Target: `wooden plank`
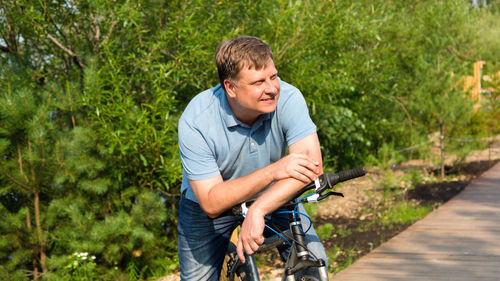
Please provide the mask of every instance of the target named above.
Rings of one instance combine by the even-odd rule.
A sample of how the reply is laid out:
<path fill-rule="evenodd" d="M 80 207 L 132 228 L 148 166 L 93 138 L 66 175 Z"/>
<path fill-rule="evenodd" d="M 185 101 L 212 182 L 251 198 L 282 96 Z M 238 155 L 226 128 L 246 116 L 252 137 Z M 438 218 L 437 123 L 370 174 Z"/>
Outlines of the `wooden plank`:
<path fill-rule="evenodd" d="M 474 181 L 460 194 L 424 218 L 357 261 L 346 269 L 334 276 L 333 280 L 343 281 L 356 280 L 500 280 L 500 162 L 478 179 Z"/>
<path fill-rule="evenodd" d="M 374 255 L 367 259 L 363 259 L 356 263 L 355 271 L 344 271 L 336 275 L 334 280 L 350 280 L 352 274 L 361 278 L 357 280 L 377 280 L 371 278 L 378 275 L 378 278 L 399 276 L 400 277 L 425 277 L 429 280 L 444 280 L 440 277 L 454 277 L 451 279 L 467 276 L 464 280 L 472 280 L 479 276 L 493 278 L 490 280 L 496 280 L 500 274 L 500 256 L 449 255 L 416 255 L 412 253 L 397 255 Z"/>

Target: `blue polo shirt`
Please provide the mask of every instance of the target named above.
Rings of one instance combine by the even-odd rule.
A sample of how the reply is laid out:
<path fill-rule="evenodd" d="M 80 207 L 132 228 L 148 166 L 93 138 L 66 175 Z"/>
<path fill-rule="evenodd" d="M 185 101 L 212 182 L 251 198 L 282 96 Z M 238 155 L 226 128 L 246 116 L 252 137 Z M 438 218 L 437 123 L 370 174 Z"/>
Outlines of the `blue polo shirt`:
<path fill-rule="evenodd" d="M 280 80 L 280 93 L 276 110 L 271 113 L 261 115 L 252 127 L 238 120 L 233 114 L 228 104 L 225 92 L 220 84 L 199 94 L 193 98 L 184 111 L 179 121 L 178 131 L 180 155 L 183 167 L 183 177 L 181 192 L 186 191 L 186 197 L 192 201 L 197 202 L 188 180 L 202 180 L 211 178 L 220 174 L 225 181 L 243 176 L 277 161 L 285 155 L 287 147 L 297 141 L 316 132 L 316 127 L 310 118 L 306 103 L 300 91 L 293 86 Z"/>

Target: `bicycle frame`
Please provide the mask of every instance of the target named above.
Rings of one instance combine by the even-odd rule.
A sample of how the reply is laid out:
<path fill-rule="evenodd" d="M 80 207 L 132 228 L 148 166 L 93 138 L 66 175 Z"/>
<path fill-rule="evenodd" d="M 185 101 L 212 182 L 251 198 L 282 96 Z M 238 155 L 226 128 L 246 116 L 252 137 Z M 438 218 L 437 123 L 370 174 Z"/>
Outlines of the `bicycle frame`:
<path fill-rule="evenodd" d="M 260 281 L 256 260 L 254 255 L 257 254 L 265 252 L 278 246 L 286 244 L 287 240 L 292 242 L 283 275 L 283 281 L 296 281 L 295 274 L 301 270 L 313 267 L 317 267 L 319 273 L 320 281 L 328 281 L 328 275 L 325 261 L 321 259 L 311 260 L 311 254 L 306 245 L 305 235 L 302 231 L 301 220 L 299 216 L 294 217 L 293 213 L 289 213 L 289 229 L 281 233 L 282 237 L 278 236 L 277 234 L 265 239 L 264 243 L 259 248 L 253 255 L 245 255 L 247 263 L 243 264 L 237 259 L 236 261 L 228 272 L 229 280 L 233 280 L 235 273 L 242 267 L 246 267 L 245 273 L 249 275 L 243 280 L 254 281 Z M 290 205 L 286 207 L 290 212 L 294 210 L 294 205 Z"/>
<path fill-rule="evenodd" d="M 280 245 L 284 245 L 287 240 L 292 242 L 289 255 L 284 270 L 282 281 L 296 281 L 295 273 L 305 269 L 314 267 L 318 268 L 320 281 L 328 281 L 328 277 L 326 261 L 316 258 L 307 247 L 305 234 L 302 230 L 302 226 L 300 216 L 295 216 L 294 209 L 296 205 L 302 202 L 318 202 L 330 196 L 342 196 L 344 194 L 327 190 L 332 188 L 337 183 L 365 175 L 365 168 L 360 168 L 354 169 L 333 174 L 325 174 L 315 181 L 304 188 L 300 193 L 301 194 L 310 189 L 315 189 L 314 196 L 297 201 L 288 203 L 283 207 L 289 211 L 289 229 L 281 233 L 282 238 L 277 234 L 265 239 L 265 241 L 253 255 L 245 255 L 247 262 L 243 265 L 236 256 L 235 248 L 230 249 L 232 256 L 236 257 L 227 273 L 229 280 L 234 280 L 235 275 L 243 270 L 245 273 L 244 281 L 260 281 L 260 279 L 254 255 L 261 253 Z M 232 212 L 235 214 L 247 213 L 241 210 L 248 208 L 245 202 L 242 206 L 234 206 Z"/>

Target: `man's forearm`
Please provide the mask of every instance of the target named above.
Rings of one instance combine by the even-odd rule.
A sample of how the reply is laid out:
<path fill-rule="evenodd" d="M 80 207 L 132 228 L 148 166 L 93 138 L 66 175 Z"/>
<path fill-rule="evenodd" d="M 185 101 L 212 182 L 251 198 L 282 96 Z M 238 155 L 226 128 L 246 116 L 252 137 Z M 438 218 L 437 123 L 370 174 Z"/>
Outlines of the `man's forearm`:
<path fill-rule="evenodd" d="M 302 182 L 291 178 L 288 179 L 280 180 L 262 194 L 257 199 L 251 206 L 249 210 L 250 211 L 258 213 L 263 216 L 270 213 L 274 211 L 288 202 L 294 198 L 302 189 L 306 185 Z"/>
<path fill-rule="evenodd" d="M 206 203 L 202 206 L 210 217 L 216 217 L 225 211 L 236 205 L 252 198 L 273 182 L 274 178 L 271 170 L 269 167 L 265 167 L 240 178 L 224 181 L 217 184 L 208 192 Z"/>
<path fill-rule="evenodd" d="M 257 211 L 263 215 L 270 213 L 283 205 L 292 199 L 306 184 L 303 182 L 293 178 L 287 178 L 276 182 L 272 187 L 260 196 L 252 206 L 253 211 Z M 322 161 L 320 146 L 317 134 L 315 133 L 304 138 L 290 146 L 290 153 L 302 152 L 306 150 L 313 160 L 318 161 L 318 170 L 316 176 L 323 174 Z"/>
<path fill-rule="evenodd" d="M 314 155 L 314 158 L 309 157 L 307 149 L 304 149 L 302 153 L 298 152 L 291 153 L 278 161 L 255 171 L 247 175 L 236 179 L 224 181 L 220 175 L 210 179 L 199 181 L 190 181 L 191 186 L 195 195 L 204 211 L 211 217 L 216 217 L 226 210 L 237 204 L 250 199 L 263 190 L 274 181 L 278 183 L 284 180 L 293 179 L 288 185 L 292 188 L 297 185 L 297 187 L 313 180 L 322 172 L 321 162 L 315 159 L 321 160 L 321 156 Z M 282 185 L 281 182 L 278 187 Z"/>
<path fill-rule="evenodd" d="M 264 241 L 263 234 L 262 236 L 265 227 L 264 216 L 267 214 L 272 212 L 292 199 L 304 187 L 304 183 L 295 179 L 290 178 L 277 181 L 274 185 L 261 195 L 259 197 L 250 207 L 242 224 L 237 245 L 237 252 L 239 257 L 242 261 L 246 260 L 243 254 L 243 250 L 248 254 L 253 254 Z"/>

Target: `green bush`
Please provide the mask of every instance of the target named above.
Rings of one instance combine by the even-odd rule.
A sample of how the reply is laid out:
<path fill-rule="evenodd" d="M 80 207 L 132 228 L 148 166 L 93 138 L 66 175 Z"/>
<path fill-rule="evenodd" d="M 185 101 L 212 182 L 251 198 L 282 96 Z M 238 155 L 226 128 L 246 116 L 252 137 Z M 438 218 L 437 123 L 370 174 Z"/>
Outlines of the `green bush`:
<path fill-rule="evenodd" d="M 5 214 L 0 223 L 0 231 L 10 243 L 0 243 L 0 279 L 21 279 L 25 271 L 45 273 L 46 278 L 55 280 L 67 275 L 65 260 L 75 252 L 88 252 L 96 255 L 95 270 L 104 279 L 143 279 L 168 273 L 176 264 L 176 212 L 182 174 L 177 145 L 177 121 L 183 109 L 195 94 L 218 83 L 213 58 L 215 48 L 221 39 L 243 35 L 254 35 L 266 40 L 273 50 L 280 78 L 301 88 L 318 129 L 327 170 L 338 170 L 363 164 L 370 154 L 372 163 L 386 167 L 417 154 L 394 152 L 422 142 L 443 123 L 447 136 L 476 136 L 498 131 L 498 105 L 485 106 L 485 113 L 474 113 L 458 82 L 461 76 L 469 73 L 473 62 L 482 59 L 490 73 L 497 69 L 498 2 L 492 3 L 489 10 L 471 10 L 465 0 L 432 1 L 284 1 L 116 1 L 21 1 L 5 2 L 0 12 L 0 54 L 0 87 L 2 94 L 0 105 L 0 210 Z M 482 125 L 481 116 L 486 116 L 487 126 Z"/>

